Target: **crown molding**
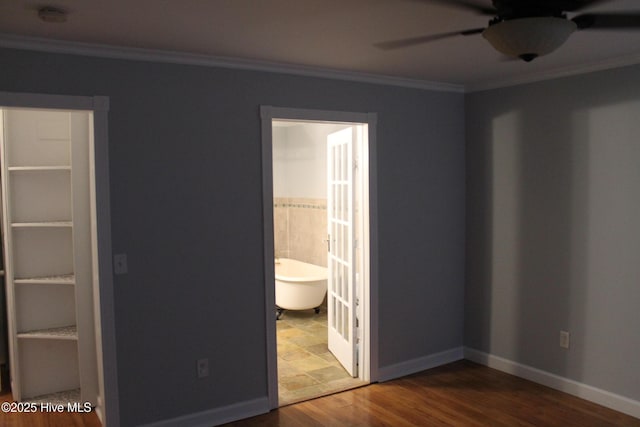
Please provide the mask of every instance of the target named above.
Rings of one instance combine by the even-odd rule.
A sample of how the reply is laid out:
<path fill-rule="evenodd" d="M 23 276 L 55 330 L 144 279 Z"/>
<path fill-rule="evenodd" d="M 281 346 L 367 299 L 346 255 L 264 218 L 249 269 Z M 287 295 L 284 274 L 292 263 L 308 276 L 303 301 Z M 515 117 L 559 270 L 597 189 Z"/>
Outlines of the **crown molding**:
<path fill-rule="evenodd" d="M 465 93 L 470 93 L 497 89 L 533 83 L 548 80 L 607 70 L 640 64 L 640 54 L 633 54 L 625 56 L 601 61 L 578 65 L 559 68 L 552 70 L 534 73 L 529 74 L 512 78 L 503 79 L 498 81 L 489 81 L 473 84 L 465 85 Z"/>
<path fill-rule="evenodd" d="M 0 47 L 16 49 L 30 50 L 53 53 L 69 54 L 105 58 L 155 62 L 258 71 L 304 76 L 382 85 L 403 87 L 426 90 L 464 93 L 464 87 L 460 85 L 387 76 L 289 64 L 229 57 L 195 54 L 172 51 L 157 50 L 68 41 L 0 33 Z"/>
<path fill-rule="evenodd" d="M 0 47 L 17 49 L 115 59 L 154 62 L 257 71 L 330 79 L 425 90 L 461 93 L 472 93 L 510 87 L 577 75 L 640 64 L 640 53 L 592 63 L 566 67 L 497 80 L 491 80 L 463 85 L 389 76 L 345 71 L 292 64 L 228 57 L 159 50 L 67 41 L 0 33 Z"/>

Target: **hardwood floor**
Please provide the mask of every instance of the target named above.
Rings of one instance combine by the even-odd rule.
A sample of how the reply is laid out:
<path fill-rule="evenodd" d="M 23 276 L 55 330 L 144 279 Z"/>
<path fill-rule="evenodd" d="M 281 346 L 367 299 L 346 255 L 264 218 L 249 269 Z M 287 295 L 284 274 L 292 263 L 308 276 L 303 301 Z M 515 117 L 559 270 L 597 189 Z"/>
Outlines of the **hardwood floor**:
<path fill-rule="evenodd" d="M 575 426 L 586 427 L 629 426 L 640 427 L 640 420 L 569 395 L 468 361 L 460 361 L 451 364 L 385 383 L 376 384 L 280 408 L 267 414 L 227 424 L 227 427 L 279 426 L 361 426 L 555 426 Z M 84 414 L 70 413 L 39 413 L 21 414 L 0 412 L 0 427 L 101 427 L 100 423 L 95 413 Z M 0 402 L 12 402 L 10 393 L 2 393 L 0 397 Z"/>
<path fill-rule="evenodd" d="M 467 361 L 461 361 L 389 382 L 372 385 L 280 408 L 267 414 L 227 424 L 228 427 L 277 426 L 491 426 L 578 426 L 582 427 L 631 426 L 640 426 L 640 420 L 555 390 Z"/>
<path fill-rule="evenodd" d="M 19 413 L 7 411 L 3 404 L 3 408 L 0 412 L 0 426 L 5 427 L 100 427 L 102 426 L 95 412 L 85 413 L 73 413 L 67 412 L 55 413 L 44 411 L 39 411 L 31 413 Z M 10 392 L 2 392 L 0 395 L 0 404 L 7 402 L 14 402 Z"/>

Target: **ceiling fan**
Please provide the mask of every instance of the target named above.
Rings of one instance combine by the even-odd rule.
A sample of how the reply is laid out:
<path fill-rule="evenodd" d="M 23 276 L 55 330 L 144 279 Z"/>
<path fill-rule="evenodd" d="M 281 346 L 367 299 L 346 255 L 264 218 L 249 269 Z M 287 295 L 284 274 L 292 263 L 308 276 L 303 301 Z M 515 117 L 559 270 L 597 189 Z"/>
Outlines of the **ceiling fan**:
<path fill-rule="evenodd" d="M 483 5 L 480 1 L 468 0 L 419 0 L 434 2 L 475 12 L 484 15 L 492 16 L 486 27 L 388 41 L 375 44 L 378 48 L 388 50 L 411 46 L 456 36 L 467 36 L 480 34 L 498 51 L 510 57 L 519 58 L 527 62 L 552 52 L 561 46 L 575 30 L 607 29 L 633 29 L 640 30 L 640 12 L 622 13 L 587 13 L 579 14 L 569 19 L 566 12 L 577 12 L 600 3 L 604 3 L 611 0 L 492 0 L 492 6 Z"/>

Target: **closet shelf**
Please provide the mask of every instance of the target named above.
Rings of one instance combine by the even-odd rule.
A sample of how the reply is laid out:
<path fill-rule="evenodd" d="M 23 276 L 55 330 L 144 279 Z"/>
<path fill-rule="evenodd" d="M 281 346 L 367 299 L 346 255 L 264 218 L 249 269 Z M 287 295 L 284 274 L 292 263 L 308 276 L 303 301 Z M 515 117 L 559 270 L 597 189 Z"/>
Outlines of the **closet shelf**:
<path fill-rule="evenodd" d="M 72 227 L 72 221 L 43 221 L 41 222 L 15 222 L 10 225 L 14 228 L 38 228 L 63 227 L 61 228 L 68 227 Z"/>
<path fill-rule="evenodd" d="M 65 409 L 68 402 L 69 403 L 81 403 L 81 389 L 72 389 L 38 396 L 30 398 L 23 399 L 23 402 L 34 403 L 40 404 L 41 403 L 48 403 L 56 405 L 61 404 L 65 405 Z"/>
<path fill-rule="evenodd" d="M 15 284 L 54 284 L 75 285 L 75 278 L 74 274 L 67 274 L 65 275 L 58 275 L 35 277 L 15 278 L 14 281 Z"/>
<path fill-rule="evenodd" d="M 94 144 L 91 111 L 3 109 L 1 120 L 13 130 L 0 139 L 0 178 L 2 190 L 3 245 L 6 257 L 7 318 L 11 327 L 6 330 L 11 348 L 10 359 L 14 389 L 13 397 L 16 401 L 67 402 L 96 402 L 99 388 L 96 350 L 95 309 L 99 308 L 94 302 L 92 289 L 97 278 L 94 274 L 94 233 L 84 232 L 93 222 L 95 215 L 92 191 L 95 187 L 92 152 Z"/>
<path fill-rule="evenodd" d="M 43 329 L 30 331 L 20 332 L 17 335 L 18 338 L 30 339 L 38 339 L 77 340 L 77 328 L 74 324 L 70 326 L 59 327 L 53 328 Z"/>
<path fill-rule="evenodd" d="M 13 166 L 7 168 L 10 172 L 33 171 L 71 171 L 71 166 Z"/>

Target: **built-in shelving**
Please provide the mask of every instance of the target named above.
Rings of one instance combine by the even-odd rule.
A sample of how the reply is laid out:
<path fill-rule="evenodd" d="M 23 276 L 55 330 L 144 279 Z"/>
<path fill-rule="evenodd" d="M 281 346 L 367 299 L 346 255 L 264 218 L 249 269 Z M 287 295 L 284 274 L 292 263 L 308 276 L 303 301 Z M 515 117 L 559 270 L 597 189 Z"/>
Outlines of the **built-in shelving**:
<path fill-rule="evenodd" d="M 52 339 L 77 340 L 77 328 L 74 324 L 69 326 L 43 329 L 30 331 L 20 332 L 17 335 L 18 338 L 25 339 Z"/>
<path fill-rule="evenodd" d="M 9 172 L 31 172 L 52 171 L 71 171 L 71 166 L 12 166 L 7 168 Z"/>
<path fill-rule="evenodd" d="M 37 222 L 15 222 L 11 224 L 11 228 L 55 228 L 59 227 L 64 228 L 69 228 L 73 227 L 73 223 L 70 221 L 39 221 Z"/>
<path fill-rule="evenodd" d="M 72 227 L 72 221 L 39 221 L 37 222 L 15 222 L 11 224 L 11 227 L 16 228 L 42 228 L 63 227 L 68 227 L 66 228 Z"/>
<path fill-rule="evenodd" d="M 50 404 L 57 405 L 61 404 L 66 406 L 69 403 L 85 403 L 81 401 L 81 389 L 77 388 L 77 389 L 66 390 L 54 393 L 43 395 L 37 396 L 32 398 L 24 399 L 24 401 L 29 403 L 44 404 Z"/>
<path fill-rule="evenodd" d="M 1 173 L 3 206 L 4 242 L 7 254 L 5 267 L 10 320 L 11 370 L 13 396 L 18 401 L 61 403 L 95 401 L 97 384 L 93 315 L 90 218 L 89 115 L 67 111 L 23 110 L 0 110 L 0 125 L 5 126 L 0 132 L 2 169 Z"/>
<path fill-rule="evenodd" d="M 37 277 L 21 278 L 15 278 L 14 281 L 15 284 L 40 284 L 49 285 L 47 284 L 56 285 L 75 285 L 75 274 L 67 274 L 65 275 L 57 275 Z"/>

